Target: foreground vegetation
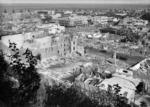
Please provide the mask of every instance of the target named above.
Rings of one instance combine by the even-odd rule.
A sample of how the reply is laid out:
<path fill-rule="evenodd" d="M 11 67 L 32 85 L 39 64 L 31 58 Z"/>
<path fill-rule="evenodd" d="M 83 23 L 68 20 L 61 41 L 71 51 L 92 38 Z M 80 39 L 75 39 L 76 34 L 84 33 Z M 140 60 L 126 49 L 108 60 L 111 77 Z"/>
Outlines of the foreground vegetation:
<path fill-rule="evenodd" d="M 21 57 L 19 53 L 19 49 L 16 48 L 16 44 L 11 42 L 9 47 L 13 54 L 9 56 L 6 58 L 3 52 L 1 50 L 0 59 L 0 97 L 0 101 L 7 107 L 20 107 L 24 105 L 26 105 L 34 101 L 35 100 L 37 91 L 40 85 L 40 77 L 35 66 L 37 62 L 36 57 L 32 55 L 31 51 L 27 50 L 26 51 L 24 54 L 26 58 L 27 62 L 26 63 L 22 62 Z M 10 62 L 5 60 L 9 57 L 10 60 L 11 58 Z"/>
<path fill-rule="evenodd" d="M 45 102 L 45 107 L 131 107 L 131 106 L 127 104 L 127 99 L 123 96 L 121 96 L 118 94 L 120 90 L 120 87 L 117 85 L 114 86 L 115 88 L 113 91 L 112 88 L 113 87 L 109 86 L 109 91 L 105 91 L 99 90 L 92 92 L 93 91 L 88 91 L 88 94 L 86 94 L 86 91 L 81 91 L 81 87 L 77 87 L 75 84 L 70 87 L 68 87 L 62 84 L 53 84 L 53 85 L 46 88 L 46 92 L 47 98 Z M 114 91 L 115 93 L 111 92 Z"/>

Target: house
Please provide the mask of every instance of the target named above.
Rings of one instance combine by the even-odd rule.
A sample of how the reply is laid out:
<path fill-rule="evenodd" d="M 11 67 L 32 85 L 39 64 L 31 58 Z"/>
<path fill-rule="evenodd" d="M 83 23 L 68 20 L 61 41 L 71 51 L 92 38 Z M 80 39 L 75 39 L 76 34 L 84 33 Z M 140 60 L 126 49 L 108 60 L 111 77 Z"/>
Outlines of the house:
<path fill-rule="evenodd" d="M 66 27 L 71 26 L 69 18 L 65 18 L 67 17 L 63 18 L 59 18 L 58 21 L 61 26 L 65 26 Z"/>
<path fill-rule="evenodd" d="M 17 44 L 17 48 L 21 49 L 19 48 L 22 46 L 23 42 L 23 38 L 22 34 L 14 34 L 16 35 L 12 35 L 2 36 L 1 38 L 1 42 L 7 46 L 8 48 L 9 46 L 9 41 L 12 43 L 16 43 Z"/>
<path fill-rule="evenodd" d="M 4 54 L 11 55 L 12 54 L 11 49 L 2 42 L 0 40 L 0 49 L 3 53 Z"/>
<path fill-rule="evenodd" d="M 129 70 L 123 69 L 116 69 L 116 72 L 122 74 L 129 76 L 133 76 L 133 72 Z"/>
<path fill-rule="evenodd" d="M 147 58 L 143 60 L 131 67 L 130 70 L 134 71 L 133 72 L 134 79 L 135 78 L 137 78 L 142 79 L 140 80 L 144 82 L 144 87 L 145 85 L 144 90 L 147 91 L 149 94 L 150 92 L 150 58 Z"/>
<path fill-rule="evenodd" d="M 142 26 L 146 26 L 148 23 L 148 21 L 147 20 L 137 19 L 135 20 L 134 21 L 134 25 Z"/>
<path fill-rule="evenodd" d="M 96 23 L 104 24 L 104 25 L 108 23 L 109 19 L 109 17 L 105 16 L 96 16 L 91 19 Z"/>
<path fill-rule="evenodd" d="M 80 16 L 75 15 L 71 16 L 69 18 L 71 22 L 72 26 L 83 26 L 88 24 L 88 17 L 84 16 Z"/>
<path fill-rule="evenodd" d="M 113 77 L 111 78 L 103 80 L 99 85 L 98 85 L 100 89 L 108 91 L 106 90 L 108 90 L 108 86 L 112 86 L 113 88 L 113 86 L 118 84 L 119 87 L 121 87 L 119 94 L 127 98 L 128 99 L 128 103 L 134 102 L 135 93 L 136 87 L 134 84 L 126 79 L 124 79 L 120 77 Z"/>
<path fill-rule="evenodd" d="M 58 25 L 60 24 L 41 24 L 43 25 L 39 25 L 35 27 L 39 30 L 46 30 L 47 29 L 49 34 L 53 34 L 65 32 L 65 27 L 63 26 Z"/>
<path fill-rule="evenodd" d="M 148 22 L 147 20 L 138 19 L 131 17 L 126 17 L 125 19 L 124 17 L 122 24 L 125 25 L 134 25 L 141 26 L 145 26 L 149 23 Z"/>
<path fill-rule="evenodd" d="M 61 17 L 62 15 L 59 13 L 58 13 L 51 15 L 52 17 L 52 19 L 57 19 Z"/>

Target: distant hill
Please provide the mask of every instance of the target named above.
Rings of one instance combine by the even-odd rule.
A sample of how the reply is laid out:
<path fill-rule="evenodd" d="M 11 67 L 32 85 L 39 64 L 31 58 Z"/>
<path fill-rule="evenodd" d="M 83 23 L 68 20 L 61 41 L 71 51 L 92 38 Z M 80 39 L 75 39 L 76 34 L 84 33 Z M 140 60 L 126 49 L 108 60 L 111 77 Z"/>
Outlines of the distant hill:
<path fill-rule="evenodd" d="M 140 19 L 147 20 L 150 22 L 150 13 L 146 13 L 140 17 L 142 18 Z"/>

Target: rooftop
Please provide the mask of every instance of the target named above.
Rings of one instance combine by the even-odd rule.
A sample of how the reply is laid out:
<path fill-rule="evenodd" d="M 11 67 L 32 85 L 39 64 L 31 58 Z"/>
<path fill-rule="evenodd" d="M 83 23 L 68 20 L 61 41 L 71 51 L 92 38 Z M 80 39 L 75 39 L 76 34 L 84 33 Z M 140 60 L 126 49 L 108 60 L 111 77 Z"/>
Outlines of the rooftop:
<path fill-rule="evenodd" d="M 116 84 L 117 84 L 121 87 L 128 88 L 126 89 L 136 90 L 136 89 L 135 85 L 131 82 L 125 79 L 118 77 L 113 77 L 109 79 L 105 79 L 102 83 L 106 83 L 112 86 Z"/>

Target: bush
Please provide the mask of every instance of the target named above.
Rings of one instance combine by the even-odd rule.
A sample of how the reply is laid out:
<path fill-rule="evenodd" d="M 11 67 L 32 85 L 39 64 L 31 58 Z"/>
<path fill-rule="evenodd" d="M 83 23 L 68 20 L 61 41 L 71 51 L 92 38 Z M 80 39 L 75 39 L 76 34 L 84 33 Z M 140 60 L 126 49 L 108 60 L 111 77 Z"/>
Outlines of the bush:
<path fill-rule="evenodd" d="M 101 90 L 93 92 L 88 91 L 89 95 L 87 95 L 86 96 L 85 91 L 81 91 L 81 88 L 76 86 L 77 85 L 73 85 L 70 87 L 66 87 L 66 86 L 62 84 L 56 85 L 58 84 L 55 84 L 51 86 L 48 86 L 46 91 L 48 96 L 45 105 L 45 107 L 129 107 L 131 106 L 126 103 L 127 99 L 124 97 L 122 97 L 118 95 L 119 89 L 117 85 L 116 86 L 116 93 L 113 94 L 112 92 L 112 88 L 110 87 L 109 91 L 103 91 Z"/>
<path fill-rule="evenodd" d="M 140 17 L 142 18 L 140 19 L 147 20 L 150 22 L 150 13 L 146 13 Z"/>

